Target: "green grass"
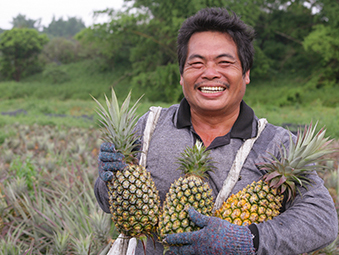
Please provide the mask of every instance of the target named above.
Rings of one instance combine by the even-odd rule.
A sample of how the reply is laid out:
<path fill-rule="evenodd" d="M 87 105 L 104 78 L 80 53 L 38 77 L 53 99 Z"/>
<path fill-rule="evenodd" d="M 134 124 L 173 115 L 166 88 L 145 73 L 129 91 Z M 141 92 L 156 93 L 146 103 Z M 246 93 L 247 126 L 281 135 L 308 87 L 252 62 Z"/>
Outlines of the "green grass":
<path fill-rule="evenodd" d="M 31 125 L 35 124 L 44 125 L 63 126 L 70 127 L 74 126 L 79 127 L 86 127 L 88 128 L 97 126 L 97 113 L 96 115 L 97 104 L 90 97 L 89 100 L 64 100 L 64 101 L 53 99 L 48 100 L 46 99 L 18 99 L 4 100 L 0 101 L 0 107 L 2 114 L 0 114 L 0 127 L 9 124 L 17 123 Z M 156 103 L 145 101 L 139 105 L 137 112 L 138 116 L 144 113 L 153 105 L 165 107 L 170 105 L 162 102 Z M 104 100 L 100 100 L 104 105 Z"/>
<path fill-rule="evenodd" d="M 104 93 L 109 93 L 111 86 L 115 85 L 115 81 L 121 77 L 121 70 L 114 70 L 111 72 L 100 72 L 95 61 L 87 60 L 82 62 L 54 67 L 55 68 L 64 70 L 69 75 L 69 80 L 61 83 L 57 83 L 53 84 L 48 77 L 46 77 L 41 73 L 27 78 L 18 83 L 13 81 L 5 82 L 0 82 L 1 97 L 0 95 L 1 100 L 16 99 L 29 99 L 27 98 L 36 99 L 41 99 L 76 100 L 74 99 L 86 100 L 90 99 L 90 94 L 96 97 L 102 97 Z M 124 89 L 126 85 L 123 80 L 117 90 L 117 94 L 124 94 L 125 93 Z"/>
<path fill-rule="evenodd" d="M 68 80 L 60 83 L 52 83 L 50 79 L 43 74 L 38 74 L 25 79 L 20 82 L 0 82 L 0 111 L 8 114 L 0 114 L 0 127 L 9 124 L 19 123 L 31 125 L 36 123 L 40 125 L 71 126 L 91 128 L 97 126 L 96 103 L 92 100 L 91 95 L 103 102 L 105 93 L 110 97 L 110 89 L 113 85 L 119 99 L 124 99 L 130 89 L 128 77 L 122 80 L 123 74 L 122 70 L 115 69 L 110 72 L 102 72 L 96 60 L 87 60 L 82 62 L 53 67 L 67 74 Z M 307 124 L 311 121 L 319 121 L 319 126 L 326 126 L 328 130 L 328 135 L 334 138 L 339 138 L 339 132 L 337 128 L 339 124 L 339 99 L 339 91 L 338 86 L 317 88 L 317 78 L 292 76 L 287 74 L 276 74 L 269 79 L 257 79 L 253 78 L 246 91 L 245 100 L 255 111 L 258 117 L 266 117 L 271 124 L 282 125 L 286 123 L 300 125 Z M 145 95 L 140 104 L 138 111 L 139 115 L 145 113 L 151 105 L 158 105 L 167 108 L 170 104 L 159 102 L 150 102 Z M 7 112 L 13 112 L 21 109 L 23 113 L 11 117 Z M 132 100 L 135 100 L 142 95 L 132 94 Z"/>
<path fill-rule="evenodd" d="M 310 123 L 312 121 L 313 123 L 318 122 L 318 129 L 324 126 L 327 130 L 327 135 L 333 138 L 339 139 L 339 119 L 335 116 L 339 116 L 339 107 L 333 108 L 326 107 L 320 106 L 313 107 L 312 105 L 305 107 L 292 106 L 280 107 L 261 105 L 253 105 L 253 108 L 259 118 L 266 118 L 271 124 L 287 127 L 292 124 L 292 128 L 289 129 L 292 131 L 296 131 L 296 126 L 303 126 Z"/>
<path fill-rule="evenodd" d="M 279 74 L 267 80 L 254 80 L 248 85 L 245 97 L 246 101 L 253 105 L 259 104 L 264 105 L 269 105 L 281 107 L 291 106 L 302 107 L 307 107 L 311 105 L 316 106 L 318 105 L 331 108 L 335 108 L 339 106 L 339 84 L 331 86 L 319 86 L 317 77 L 307 77 L 285 74 Z"/>
<path fill-rule="evenodd" d="M 244 99 L 254 110 L 256 114 L 259 118 L 265 118 L 272 124 L 285 126 L 288 124 L 295 126 L 308 124 L 312 121 L 314 123 L 318 121 L 318 128 L 325 126 L 327 130 L 327 134 L 333 138 L 339 139 L 339 117 L 339 90 L 338 85 L 333 87 L 324 87 L 318 88 L 316 79 L 308 77 L 299 77 L 280 74 L 269 80 L 257 80 L 253 81 L 247 86 L 247 90 Z"/>

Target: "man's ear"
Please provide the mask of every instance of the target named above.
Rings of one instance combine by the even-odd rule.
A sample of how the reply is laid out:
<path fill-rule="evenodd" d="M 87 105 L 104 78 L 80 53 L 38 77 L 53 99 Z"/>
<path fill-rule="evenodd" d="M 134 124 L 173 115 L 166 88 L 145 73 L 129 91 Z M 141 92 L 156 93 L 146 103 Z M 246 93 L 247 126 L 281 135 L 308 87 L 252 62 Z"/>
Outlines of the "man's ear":
<path fill-rule="evenodd" d="M 184 80 L 182 75 L 180 75 L 180 85 L 183 86 L 184 82 Z"/>
<path fill-rule="evenodd" d="M 244 75 L 244 80 L 246 84 L 246 85 L 250 83 L 250 70 L 246 71 L 246 73 Z"/>

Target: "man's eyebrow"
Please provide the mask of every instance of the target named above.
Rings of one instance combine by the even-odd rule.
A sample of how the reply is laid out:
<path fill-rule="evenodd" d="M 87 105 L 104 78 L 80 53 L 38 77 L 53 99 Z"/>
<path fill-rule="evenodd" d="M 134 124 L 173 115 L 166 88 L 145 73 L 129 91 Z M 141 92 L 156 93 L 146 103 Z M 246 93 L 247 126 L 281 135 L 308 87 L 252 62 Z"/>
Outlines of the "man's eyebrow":
<path fill-rule="evenodd" d="M 236 59 L 233 55 L 225 53 L 219 55 L 215 58 L 217 59 L 218 58 L 226 57 L 230 58 L 234 60 Z"/>
<path fill-rule="evenodd" d="M 204 57 L 198 54 L 192 54 L 194 55 L 190 55 L 188 58 L 188 60 L 190 60 L 195 58 L 206 59 Z"/>
<path fill-rule="evenodd" d="M 224 53 L 219 55 L 215 58 L 217 59 L 219 58 L 226 57 L 230 58 L 234 60 L 236 59 L 233 55 L 226 53 Z M 194 55 L 190 55 L 188 58 L 188 60 L 190 60 L 196 58 L 204 59 L 206 58 L 201 55 L 197 54 L 193 54 Z"/>

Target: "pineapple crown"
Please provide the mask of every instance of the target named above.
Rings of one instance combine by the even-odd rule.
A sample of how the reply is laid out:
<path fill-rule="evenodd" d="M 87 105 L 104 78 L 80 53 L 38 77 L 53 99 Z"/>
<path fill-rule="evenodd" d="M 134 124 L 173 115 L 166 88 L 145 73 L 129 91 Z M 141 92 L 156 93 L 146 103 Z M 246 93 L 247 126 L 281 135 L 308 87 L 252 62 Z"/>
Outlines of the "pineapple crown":
<path fill-rule="evenodd" d="M 288 151 L 283 144 L 279 148 L 281 156 L 281 160 L 279 160 L 271 154 L 272 159 L 268 159 L 269 163 L 261 163 L 258 165 L 260 169 L 268 172 L 263 176 L 263 180 L 267 182 L 271 188 L 277 189 L 279 193 L 283 194 L 285 191 L 287 196 L 287 201 L 296 196 L 296 189 L 300 193 L 297 185 L 305 187 L 312 182 L 306 175 L 315 170 L 317 171 L 325 169 L 323 168 L 325 167 L 317 164 L 321 161 L 330 160 L 324 156 L 334 152 L 335 151 L 327 146 L 334 140 L 329 140 L 329 137 L 325 138 L 326 129 L 323 127 L 319 132 L 315 134 L 317 123 L 312 128 L 312 121 L 309 126 L 306 125 L 303 132 L 299 128 L 297 133 L 296 142 L 294 142 L 290 132 L 290 147 Z"/>
<path fill-rule="evenodd" d="M 202 179 L 207 177 L 207 171 L 214 171 L 215 168 L 213 164 L 215 163 L 210 156 L 210 151 L 206 150 L 205 146 L 203 145 L 201 141 L 196 141 L 195 145 L 191 148 L 192 147 L 187 147 L 178 159 L 177 163 L 179 163 L 178 170 L 181 170 L 186 176 L 189 175 L 189 176 L 193 175 L 198 177 Z"/>
<path fill-rule="evenodd" d="M 100 108 L 96 111 L 100 118 L 100 124 L 102 132 L 102 140 L 114 144 L 116 150 L 124 155 L 126 163 L 137 163 L 136 155 L 139 151 L 135 149 L 139 146 L 136 142 L 137 138 L 134 129 L 137 123 L 138 117 L 135 113 L 137 108 L 137 105 L 141 98 L 141 96 L 132 107 L 130 107 L 131 91 L 128 94 L 121 106 L 121 108 L 119 108 L 118 100 L 113 88 L 112 89 L 111 101 L 105 96 L 106 105 L 107 109 L 96 99 L 92 95 L 92 97 L 99 107 Z"/>

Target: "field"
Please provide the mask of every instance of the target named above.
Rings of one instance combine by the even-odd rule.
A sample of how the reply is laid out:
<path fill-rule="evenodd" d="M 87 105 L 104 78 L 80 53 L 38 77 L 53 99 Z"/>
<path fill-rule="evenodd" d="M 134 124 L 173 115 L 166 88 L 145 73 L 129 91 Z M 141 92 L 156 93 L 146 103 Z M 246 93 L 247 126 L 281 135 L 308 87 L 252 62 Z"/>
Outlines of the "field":
<path fill-rule="evenodd" d="M 101 211 L 96 202 L 93 191 L 94 182 L 97 176 L 97 161 L 98 149 L 101 143 L 96 114 L 96 105 L 89 95 L 103 100 L 103 93 L 109 94 L 110 88 L 113 84 L 119 97 L 124 97 L 128 91 L 128 80 L 115 83 L 121 75 L 119 71 L 108 73 L 96 72 L 90 62 L 68 65 L 69 80 L 61 83 L 52 83 L 46 80 L 40 75 L 28 78 L 19 83 L 0 82 L 0 181 L 0 255 L 19 254 L 106 254 L 111 242 L 117 235 L 109 216 Z M 253 107 L 258 117 L 266 117 L 271 123 L 288 127 L 293 131 L 300 125 L 319 121 L 318 127 L 326 126 L 328 135 L 336 140 L 334 146 L 339 149 L 339 117 L 339 93 L 337 88 L 328 88 L 316 89 L 312 81 L 279 77 L 269 81 L 254 82 L 249 85 L 245 101 Z M 327 163 L 333 165 L 334 171 L 327 171 L 321 174 L 339 209 L 339 169 L 338 164 L 339 154 L 333 154 L 334 161 Z M 151 102 L 145 97 L 139 107 L 138 114 L 143 114 L 151 105 L 170 106 L 161 102 Z M 339 250 L 336 243 L 314 254 L 339 254 Z M 141 95 L 135 95 L 134 100 Z"/>

